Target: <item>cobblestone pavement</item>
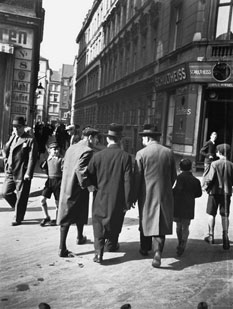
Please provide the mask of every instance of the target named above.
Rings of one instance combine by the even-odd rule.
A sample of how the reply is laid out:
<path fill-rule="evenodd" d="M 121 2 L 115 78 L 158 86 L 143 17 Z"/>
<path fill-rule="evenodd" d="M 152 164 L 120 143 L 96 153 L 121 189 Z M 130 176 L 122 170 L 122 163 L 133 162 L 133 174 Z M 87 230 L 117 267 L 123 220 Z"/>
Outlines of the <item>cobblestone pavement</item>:
<path fill-rule="evenodd" d="M 138 251 L 139 247 L 138 216 L 137 208 L 127 211 L 120 239 L 120 248 L 118 252 L 104 254 L 104 264 L 100 265 L 93 262 L 93 236 L 90 213 L 89 223 L 85 228 L 85 234 L 89 241 L 83 245 L 76 245 L 76 228 L 72 225 L 68 237 L 68 249 L 77 255 L 72 259 L 58 257 L 59 231 L 59 226 L 40 227 L 39 223 L 42 217 L 39 199 L 41 190 L 45 181 L 45 174 L 36 173 L 33 181 L 25 220 L 21 226 L 11 227 L 13 212 L 5 201 L 0 197 L 0 260 L 1 264 L 0 285 L 0 308 L 33 309 L 38 307 L 39 303 L 46 302 L 54 309 L 66 308 L 71 309 L 109 309 L 119 308 L 128 302 L 133 309 L 196 308 L 199 302 L 204 301 L 208 304 L 209 308 L 233 308 L 233 249 L 226 251 L 222 250 L 221 231 L 221 223 L 219 214 L 216 221 L 216 245 L 209 245 L 203 241 L 207 228 L 207 218 L 205 212 L 207 196 L 205 192 L 201 198 L 196 200 L 196 211 L 195 218 L 191 223 L 189 240 L 187 248 L 181 259 L 176 257 L 176 250 L 177 242 L 174 224 L 173 233 L 166 239 L 161 268 L 157 270 L 151 266 L 153 252 L 146 258 L 141 256 Z M 52 216 L 55 217 L 55 204 L 53 198 L 49 202 L 49 210 Z M 233 210 L 230 216 L 230 229 L 229 236 L 233 240 Z M 0 173 L 0 188 L 2 185 L 4 175 Z"/>

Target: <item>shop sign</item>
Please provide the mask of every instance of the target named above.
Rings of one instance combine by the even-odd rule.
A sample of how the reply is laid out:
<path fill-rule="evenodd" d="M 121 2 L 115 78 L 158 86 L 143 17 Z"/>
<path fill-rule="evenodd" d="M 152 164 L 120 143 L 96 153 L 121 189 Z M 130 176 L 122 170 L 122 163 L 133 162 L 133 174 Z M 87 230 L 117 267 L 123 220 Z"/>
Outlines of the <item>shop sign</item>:
<path fill-rule="evenodd" d="M 25 82 L 13 81 L 13 91 L 28 92 L 30 92 L 30 83 Z"/>
<path fill-rule="evenodd" d="M 14 92 L 13 90 L 12 97 L 12 102 L 23 103 L 29 103 L 29 93 L 19 92 Z"/>
<path fill-rule="evenodd" d="M 0 42 L 11 44 L 24 47 L 27 48 L 32 48 L 33 46 L 33 30 L 31 29 L 25 29 L 20 27 L 16 27 L 11 25 L 4 24 L 0 24 Z"/>
<path fill-rule="evenodd" d="M 14 72 L 14 80 L 17 81 L 30 82 L 31 76 L 31 72 L 22 70 L 15 69 Z"/>
<path fill-rule="evenodd" d="M 156 89 L 164 87 L 173 86 L 181 83 L 187 81 L 188 77 L 188 74 L 187 69 L 185 64 L 182 64 L 164 72 L 155 76 L 155 85 Z"/>
<path fill-rule="evenodd" d="M 32 58 L 32 51 L 31 49 L 17 48 L 15 51 L 15 57 L 16 59 L 20 59 L 31 60 Z"/>
<path fill-rule="evenodd" d="M 208 88 L 233 88 L 233 83 L 208 83 Z"/>
<path fill-rule="evenodd" d="M 15 67 L 15 69 L 26 70 L 31 71 L 31 63 L 33 63 L 29 60 L 21 59 L 15 59 L 14 69 Z"/>
<path fill-rule="evenodd" d="M 4 43 L 0 43 L 0 52 L 12 54 L 14 53 L 14 46 L 9 44 Z"/>

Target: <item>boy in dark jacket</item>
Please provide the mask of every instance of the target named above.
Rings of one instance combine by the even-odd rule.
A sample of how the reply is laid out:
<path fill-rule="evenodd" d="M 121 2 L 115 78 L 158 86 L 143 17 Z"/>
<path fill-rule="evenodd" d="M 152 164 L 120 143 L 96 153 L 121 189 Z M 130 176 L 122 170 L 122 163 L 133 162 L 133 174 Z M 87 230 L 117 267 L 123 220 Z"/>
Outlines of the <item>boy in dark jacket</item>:
<path fill-rule="evenodd" d="M 173 189 L 174 201 L 174 220 L 177 226 L 176 229 L 178 240 L 177 253 L 178 257 L 182 255 L 185 249 L 189 233 L 189 227 L 191 219 L 194 219 L 195 198 L 200 197 L 202 194 L 201 184 L 199 180 L 195 177 L 193 175 L 191 171 L 192 167 L 192 162 L 188 159 L 182 159 L 179 164 L 181 172 L 177 177 L 177 181 Z"/>
<path fill-rule="evenodd" d="M 230 145 L 226 144 L 221 144 L 217 146 L 217 157 L 219 157 L 219 160 L 212 162 L 208 173 L 206 176 L 206 190 L 209 195 L 207 203 L 208 225 L 209 232 L 208 236 L 203 239 L 210 244 L 214 244 L 214 237 L 215 217 L 217 213 L 218 208 L 222 219 L 223 241 L 223 249 L 227 251 L 230 247 L 230 244 L 228 236 L 229 218 L 231 198 L 232 193 L 233 179 L 233 163 L 228 160 L 231 150 Z"/>
<path fill-rule="evenodd" d="M 61 157 L 58 144 L 56 142 L 52 142 L 49 146 L 49 154 L 48 159 L 41 163 L 40 167 L 47 172 L 48 176 L 47 180 L 46 181 L 45 186 L 42 192 L 41 203 L 42 208 L 45 215 L 45 218 L 41 221 L 40 225 L 43 226 L 47 224 L 52 225 L 56 225 L 56 220 L 51 220 L 48 212 L 47 199 L 51 197 L 52 193 L 54 194 L 56 206 L 58 209 L 58 206 L 60 191 L 62 175 L 63 163 L 63 157 Z"/>

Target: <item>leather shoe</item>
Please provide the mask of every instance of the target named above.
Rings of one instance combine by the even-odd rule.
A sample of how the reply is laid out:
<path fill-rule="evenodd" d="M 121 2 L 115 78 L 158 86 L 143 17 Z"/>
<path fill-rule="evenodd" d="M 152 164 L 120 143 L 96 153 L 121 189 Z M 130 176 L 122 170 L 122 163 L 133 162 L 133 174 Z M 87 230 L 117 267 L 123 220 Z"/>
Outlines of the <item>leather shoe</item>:
<path fill-rule="evenodd" d="M 14 221 L 10 224 L 13 226 L 16 226 L 21 225 L 21 221 Z"/>
<path fill-rule="evenodd" d="M 118 251 L 120 247 L 119 243 L 118 243 L 115 245 L 110 246 L 110 245 L 106 247 L 106 251 L 110 252 L 114 252 Z"/>
<path fill-rule="evenodd" d="M 77 240 L 77 244 L 80 245 L 85 244 L 87 240 L 87 237 L 85 236 L 81 237 L 83 238 L 78 238 Z"/>
<path fill-rule="evenodd" d="M 40 223 L 40 227 L 41 225 L 42 227 L 46 225 L 46 224 L 50 222 L 50 217 L 48 217 L 44 218 Z"/>
<path fill-rule="evenodd" d="M 60 249 L 59 252 L 59 256 L 65 258 L 73 258 L 75 255 L 71 252 L 67 250 L 64 250 Z"/>
<path fill-rule="evenodd" d="M 143 249 L 139 249 L 139 253 L 143 256 L 148 256 L 148 251 Z"/>
<path fill-rule="evenodd" d="M 94 262 L 101 264 L 103 261 L 103 257 L 101 255 L 97 254 L 96 253 L 93 259 Z"/>

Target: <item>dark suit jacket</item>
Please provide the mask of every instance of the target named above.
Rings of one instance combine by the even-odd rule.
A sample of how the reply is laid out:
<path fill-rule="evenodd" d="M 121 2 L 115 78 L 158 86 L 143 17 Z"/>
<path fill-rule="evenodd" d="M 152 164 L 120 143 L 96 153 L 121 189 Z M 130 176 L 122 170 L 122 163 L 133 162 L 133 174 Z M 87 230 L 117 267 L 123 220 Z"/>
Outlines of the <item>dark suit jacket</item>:
<path fill-rule="evenodd" d="M 191 172 L 182 172 L 182 173 L 178 175 L 176 184 L 173 190 L 174 200 L 174 217 L 176 218 L 189 219 L 194 219 L 195 198 L 200 197 L 202 194 L 201 184 L 199 180 L 200 179 L 195 178 Z"/>
<path fill-rule="evenodd" d="M 37 160 L 38 148 L 37 144 L 35 140 L 32 136 L 25 132 L 18 140 L 16 144 L 14 145 L 12 159 L 11 170 L 9 170 L 9 157 L 11 145 L 15 139 L 15 135 L 12 135 L 9 140 L 4 147 L 5 169 L 6 172 L 11 171 L 15 179 L 20 180 L 24 179 L 24 174 L 28 174 L 32 179 L 34 170 Z"/>
<path fill-rule="evenodd" d="M 215 160 L 216 160 L 216 143 L 214 143 L 210 140 L 208 141 L 207 141 L 201 149 L 200 152 L 201 155 L 204 156 L 205 159 L 204 160 L 205 163 L 210 163 Z M 212 159 L 208 157 L 213 156 L 213 159 Z"/>

